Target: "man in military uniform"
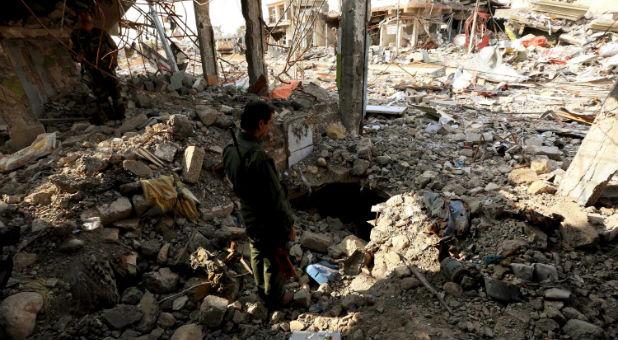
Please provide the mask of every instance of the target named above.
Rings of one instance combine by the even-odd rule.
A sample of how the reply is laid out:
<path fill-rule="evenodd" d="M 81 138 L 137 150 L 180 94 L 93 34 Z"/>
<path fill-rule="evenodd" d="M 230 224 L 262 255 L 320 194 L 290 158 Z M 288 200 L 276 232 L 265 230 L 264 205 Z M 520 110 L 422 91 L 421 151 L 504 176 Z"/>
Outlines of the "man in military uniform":
<path fill-rule="evenodd" d="M 78 54 L 74 56 L 75 60 L 81 63 L 82 71 L 88 79 L 88 84 L 97 100 L 98 111 L 98 115 L 93 122 L 99 124 L 104 122 L 109 119 L 116 120 L 123 120 L 125 111 L 122 101 L 118 82 L 115 71 L 118 65 L 117 58 L 118 50 L 117 46 L 108 33 L 101 29 L 95 28 L 93 19 L 89 12 L 85 10 L 81 10 L 78 14 L 78 20 L 80 27 L 72 31 L 70 39 L 71 39 L 72 49 Z M 109 100 L 110 96 L 112 101 L 112 106 L 110 107 Z"/>
<path fill-rule="evenodd" d="M 279 180 L 273 159 L 262 149 L 260 139 L 268 133 L 273 119 L 273 108 L 265 102 L 254 102 L 246 105 L 241 118 L 241 131 L 237 134 L 233 144 L 228 145 L 224 151 L 223 156 L 225 173 L 232 183 L 241 203 L 240 213 L 250 241 L 251 251 L 251 263 L 256 284 L 262 297 L 271 309 L 288 304 L 294 295 L 290 292 L 284 293 L 284 279 L 281 274 L 275 257 L 278 249 L 285 249 L 287 242 L 294 240 L 296 236 L 293 226 L 293 215 L 288 201 Z"/>

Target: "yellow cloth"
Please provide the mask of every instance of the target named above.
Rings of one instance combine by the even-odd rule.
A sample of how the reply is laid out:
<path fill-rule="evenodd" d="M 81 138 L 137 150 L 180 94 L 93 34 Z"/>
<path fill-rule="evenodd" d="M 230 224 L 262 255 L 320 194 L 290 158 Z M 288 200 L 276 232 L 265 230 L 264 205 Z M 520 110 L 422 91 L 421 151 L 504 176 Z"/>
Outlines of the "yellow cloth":
<path fill-rule="evenodd" d="M 146 202 L 152 205 L 157 205 L 164 213 L 174 210 L 183 215 L 193 222 L 197 222 L 199 215 L 196 206 L 197 199 L 195 197 L 182 182 L 178 181 L 175 182 L 173 176 L 162 176 L 156 179 L 142 180 L 141 184 Z"/>

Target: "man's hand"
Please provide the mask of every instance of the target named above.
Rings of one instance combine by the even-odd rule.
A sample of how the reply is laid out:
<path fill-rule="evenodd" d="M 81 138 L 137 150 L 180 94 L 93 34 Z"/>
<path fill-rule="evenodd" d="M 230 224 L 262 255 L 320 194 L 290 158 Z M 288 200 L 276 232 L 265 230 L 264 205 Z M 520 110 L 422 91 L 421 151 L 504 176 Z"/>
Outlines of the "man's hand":
<path fill-rule="evenodd" d="M 289 235 L 289 241 L 295 241 L 296 237 L 296 230 L 292 227 L 291 231 Z"/>

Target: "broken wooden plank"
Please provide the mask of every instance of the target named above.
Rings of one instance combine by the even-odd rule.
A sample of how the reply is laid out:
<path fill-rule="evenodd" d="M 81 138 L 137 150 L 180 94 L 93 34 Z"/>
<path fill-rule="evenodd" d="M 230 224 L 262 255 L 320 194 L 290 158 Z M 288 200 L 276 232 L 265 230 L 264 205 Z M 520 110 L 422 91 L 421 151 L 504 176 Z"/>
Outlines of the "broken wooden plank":
<path fill-rule="evenodd" d="M 560 195 L 571 197 L 583 205 L 590 205 L 596 202 L 610 179 L 618 170 L 618 84 L 617 80 L 594 123 L 591 127 L 569 167 L 558 189 Z"/>
<path fill-rule="evenodd" d="M 401 116 L 407 111 L 407 107 L 397 106 L 387 106 L 371 105 L 367 105 L 366 110 L 367 114 L 379 114 L 388 115 Z"/>

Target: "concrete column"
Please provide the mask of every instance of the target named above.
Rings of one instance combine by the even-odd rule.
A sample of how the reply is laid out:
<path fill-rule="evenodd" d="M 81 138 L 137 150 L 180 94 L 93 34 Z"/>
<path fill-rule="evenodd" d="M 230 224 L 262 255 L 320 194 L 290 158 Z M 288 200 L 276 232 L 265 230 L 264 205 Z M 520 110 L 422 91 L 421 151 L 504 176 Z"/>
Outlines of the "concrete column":
<path fill-rule="evenodd" d="M 212 85 L 217 83 L 218 75 L 214 31 L 211 24 L 209 13 L 209 1 L 202 1 L 198 5 L 198 1 L 194 1 L 194 6 L 199 44 L 201 60 L 204 78 L 207 80 L 208 85 Z"/>
<path fill-rule="evenodd" d="M 413 22 L 413 29 L 410 41 L 411 48 L 415 48 L 418 40 L 418 37 L 419 23 L 417 19 L 414 19 Z"/>
<path fill-rule="evenodd" d="M 6 122 L 13 151 L 17 151 L 31 144 L 38 135 L 45 132 L 44 127 L 38 120 L 35 114 L 41 112 L 43 103 L 39 93 L 43 90 L 38 90 L 37 85 L 39 83 L 34 76 L 36 72 L 33 68 L 33 64 L 29 63 L 29 59 L 22 54 L 21 45 L 13 39 L 4 39 L 0 44 L 7 57 L 8 61 L 11 65 L 15 73 L 6 75 L 0 85 L 0 120 Z"/>
<path fill-rule="evenodd" d="M 248 66 L 248 71 L 250 83 L 250 87 L 254 86 L 262 76 L 265 78 L 266 86 L 268 85 L 268 75 L 266 66 L 264 60 L 264 55 L 265 51 L 262 22 L 262 15 L 261 0 L 241 0 L 242 10 L 243 15 L 246 22 L 246 34 L 245 38 L 246 50 L 246 59 Z"/>
<path fill-rule="evenodd" d="M 367 24 L 370 17 L 370 0 L 343 0 L 342 15 L 341 64 L 341 85 L 339 89 L 340 107 L 340 112 L 343 124 L 349 134 L 355 136 L 359 134 L 365 105 L 364 98 L 364 89 L 366 85 L 364 79 L 366 57 L 365 52 L 366 44 Z"/>

